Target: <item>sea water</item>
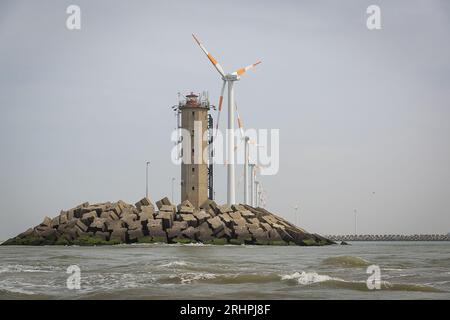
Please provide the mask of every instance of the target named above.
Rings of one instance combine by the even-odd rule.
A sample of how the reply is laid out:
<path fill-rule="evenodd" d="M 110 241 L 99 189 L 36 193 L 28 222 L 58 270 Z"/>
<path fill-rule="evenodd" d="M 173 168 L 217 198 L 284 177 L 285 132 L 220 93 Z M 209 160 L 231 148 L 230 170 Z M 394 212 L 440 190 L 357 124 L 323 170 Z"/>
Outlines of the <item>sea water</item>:
<path fill-rule="evenodd" d="M 450 242 L 353 242 L 348 246 L 335 245 L 319 247 L 277 246 L 242 246 L 184 245 L 156 244 L 103 246 L 97 247 L 55 246 L 32 247 L 24 246 L 0 246 L 0 299 L 450 299 Z M 369 266 L 379 267 L 380 289 L 370 289 L 366 282 L 372 274 L 367 273 Z M 70 266 L 78 266 L 80 290 L 66 285 L 73 273 L 67 273 Z"/>

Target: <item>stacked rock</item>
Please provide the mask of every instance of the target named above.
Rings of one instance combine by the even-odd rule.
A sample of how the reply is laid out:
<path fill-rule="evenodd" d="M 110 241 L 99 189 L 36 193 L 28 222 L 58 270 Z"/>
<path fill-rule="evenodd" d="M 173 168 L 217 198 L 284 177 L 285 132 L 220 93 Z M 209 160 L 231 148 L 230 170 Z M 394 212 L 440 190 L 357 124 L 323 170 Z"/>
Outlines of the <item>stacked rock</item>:
<path fill-rule="evenodd" d="M 309 233 L 295 226 L 279 216 L 273 214 L 262 208 L 255 208 L 245 205 L 218 205 L 212 200 L 206 201 L 200 208 L 196 208 L 187 200 L 176 206 L 166 197 L 156 202 L 157 211 L 149 198 L 143 198 L 134 205 L 128 204 L 123 201 L 92 204 L 83 203 L 69 210 L 61 211 L 59 215 L 53 218 L 45 217 L 42 223 L 3 243 L 3 245 L 49 245 L 53 244 L 70 245 L 94 245 L 128 243 L 151 243 L 155 242 L 174 243 L 184 243 L 199 242 L 207 244 L 248 244 L 271 245 L 319 245 L 332 244 L 333 242 L 319 235 Z"/>

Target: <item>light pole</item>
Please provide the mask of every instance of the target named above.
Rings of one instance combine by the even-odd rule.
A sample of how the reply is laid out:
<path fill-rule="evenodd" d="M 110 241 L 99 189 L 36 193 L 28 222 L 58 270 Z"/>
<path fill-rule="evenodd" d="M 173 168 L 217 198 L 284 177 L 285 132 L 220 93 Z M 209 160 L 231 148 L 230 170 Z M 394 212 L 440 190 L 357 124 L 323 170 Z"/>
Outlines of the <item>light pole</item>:
<path fill-rule="evenodd" d="M 174 185 L 175 179 L 176 178 L 172 177 L 172 202 L 176 202 L 174 200 Z"/>
<path fill-rule="evenodd" d="M 297 204 L 294 208 L 295 212 L 295 217 L 296 225 L 297 227 L 299 226 L 298 211 L 299 207 Z"/>
<path fill-rule="evenodd" d="M 146 163 L 146 196 L 148 199 L 148 170 L 150 162 L 148 160 Z"/>
<path fill-rule="evenodd" d="M 354 231 L 356 237 L 357 234 L 357 211 L 358 210 L 354 209 Z"/>
<path fill-rule="evenodd" d="M 254 170 L 255 164 L 249 164 L 250 170 L 250 206 L 255 207 L 255 174 Z"/>

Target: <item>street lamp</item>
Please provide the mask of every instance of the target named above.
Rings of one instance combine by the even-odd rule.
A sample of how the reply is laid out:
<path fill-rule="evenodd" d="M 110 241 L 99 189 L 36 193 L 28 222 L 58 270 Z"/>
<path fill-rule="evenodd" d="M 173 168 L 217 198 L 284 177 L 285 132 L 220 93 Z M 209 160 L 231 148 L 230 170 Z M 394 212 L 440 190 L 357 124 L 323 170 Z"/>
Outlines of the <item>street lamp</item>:
<path fill-rule="evenodd" d="M 296 225 L 297 227 L 299 226 L 298 211 L 299 207 L 297 204 L 294 208 L 295 212 L 295 217 Z"/>
<path fill-rule="evenodd" d="M 354 231 L 356 237 L 357 234 L 357 211 L 358 210 L 354 209 Z"/>
<path fill-rule="evenodd" d="M 146 163 L 146 196 L 148 199 L 148 170 L 150 162 L 148 160 Z"/>

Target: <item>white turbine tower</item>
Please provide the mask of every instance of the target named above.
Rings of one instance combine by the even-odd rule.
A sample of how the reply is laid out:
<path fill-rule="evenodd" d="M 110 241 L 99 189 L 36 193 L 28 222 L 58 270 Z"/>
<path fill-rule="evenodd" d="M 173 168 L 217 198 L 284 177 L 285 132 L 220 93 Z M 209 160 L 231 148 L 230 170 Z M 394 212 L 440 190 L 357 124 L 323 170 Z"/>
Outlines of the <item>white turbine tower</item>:
<path fill-rule="evenodd" d="M 216 133 L 217 131 L 220 118 L 220 113 L 222 108 L 223 96 L 226 84 L 228 84 L 228 122 L 227 141 L 228 139 L 227 152 L 228 157 L 227 166 L 227 204 L 230 205 L 235 204 L 235 163 L 234 123 L 234 110 L 233 106 L 234 100 L 234 81 L 238 81 L 241 75 L 250 69 L 262 62 L 260 61 L 240 69 L 232 73 L 225 73 L 222 67 L 212 55 L 205 48 L 194 34 L 192 34 L 194 39 L 222 77 L 223 83 L 219 100 L 218 112 L 218 117 L 216 127 Z"/>

